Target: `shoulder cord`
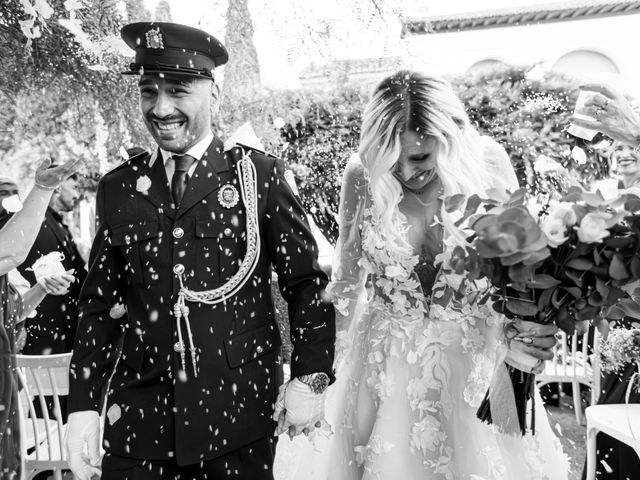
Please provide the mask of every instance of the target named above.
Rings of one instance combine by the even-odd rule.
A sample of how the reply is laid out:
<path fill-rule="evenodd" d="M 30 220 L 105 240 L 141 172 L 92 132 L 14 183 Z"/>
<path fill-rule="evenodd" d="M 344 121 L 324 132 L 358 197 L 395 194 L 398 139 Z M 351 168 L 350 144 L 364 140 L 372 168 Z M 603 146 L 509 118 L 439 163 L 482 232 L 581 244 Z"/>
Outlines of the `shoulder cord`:
<path fill-rule="evenodd" d="M 180 319 L 184 316 L 188 337 L 190 354 L 194 371 L 194 377 L 197 377 L 196 360 L 196 351 L 190 326 L 189 317 L 189 308 L 185 302 L 202 303 L 213 305 L 226 301 L 242 289 L 255 270 L 260 253 L 261 245 L 259 232 L 256 171 L 249 152 L 239 146 L 242 152 L 242 158 L 237 164 L 237 170 L 242 198 L 246 213 L 247 246 L 245 256 L 237 272 L 223 285 L 215 289 L 203 291 L 194 291 L 187 288 L 184 283 L 184 274 L 179 275 L 180 288 L 177 301 L 174 306 L 174 314 L 177 324 L 178 341 L 173 348 L 181 355 L 182 370 L 186 372 L 185 357 L 185 347 L 182 335 Z"/>

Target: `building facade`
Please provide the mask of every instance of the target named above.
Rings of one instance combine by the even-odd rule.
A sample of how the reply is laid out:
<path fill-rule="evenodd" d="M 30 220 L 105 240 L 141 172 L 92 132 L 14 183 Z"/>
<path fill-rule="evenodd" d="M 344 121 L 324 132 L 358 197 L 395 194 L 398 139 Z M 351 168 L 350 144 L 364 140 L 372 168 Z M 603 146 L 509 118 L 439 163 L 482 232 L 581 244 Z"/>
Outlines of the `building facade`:
<path fill-rule="evenodd" d="M 464 74 L 502 63 L 517 65 L 537 65 L 540 71 L 551 70 L 565 73 L 582 81 L 610 82 L 633 96 L 640 97 L 640 57 L 637 46 L 640 42 L 640 1 L 566 1 L 561 3 L 550 3 L 483 11 L 409 19 L 403 21 L 403 33 L 409 52 L 407 62 L 422 70 L 451 75 Z"/>

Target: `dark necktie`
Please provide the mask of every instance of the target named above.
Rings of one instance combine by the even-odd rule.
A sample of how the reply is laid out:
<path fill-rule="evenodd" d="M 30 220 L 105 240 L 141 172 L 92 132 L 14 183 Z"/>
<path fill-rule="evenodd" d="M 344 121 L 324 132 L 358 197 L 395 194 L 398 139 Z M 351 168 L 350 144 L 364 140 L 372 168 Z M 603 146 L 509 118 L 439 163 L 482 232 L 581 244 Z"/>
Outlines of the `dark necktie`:
<path fill-rule="evenodd" d="M 172 157 L 175 163 L 175 168 L 171 184 L 171 190 L 176 207 L 179 205 L 184 194 L 189 179 L 187 173 L 192 164 L 195 162 L 195 158 L 189 155 L 178 155 L 174 154 Z"/>

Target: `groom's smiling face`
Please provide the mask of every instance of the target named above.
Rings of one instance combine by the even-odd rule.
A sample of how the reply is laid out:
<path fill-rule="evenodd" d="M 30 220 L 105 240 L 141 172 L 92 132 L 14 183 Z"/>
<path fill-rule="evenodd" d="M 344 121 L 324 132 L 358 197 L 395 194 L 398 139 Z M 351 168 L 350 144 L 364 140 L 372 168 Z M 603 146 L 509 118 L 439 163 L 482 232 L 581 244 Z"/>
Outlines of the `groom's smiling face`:
<path fill-rule="evenodd" d="M 160 148 L 175 153 L 183 153 L 205 136 L 211 127 L 211 101 L 215 91 L 212 80 L 193 78 L 182 75 L 162 74 L 149 74 L 141 76 L 139 83 L 140 103 L 144 121 L 149 131 Z"/>

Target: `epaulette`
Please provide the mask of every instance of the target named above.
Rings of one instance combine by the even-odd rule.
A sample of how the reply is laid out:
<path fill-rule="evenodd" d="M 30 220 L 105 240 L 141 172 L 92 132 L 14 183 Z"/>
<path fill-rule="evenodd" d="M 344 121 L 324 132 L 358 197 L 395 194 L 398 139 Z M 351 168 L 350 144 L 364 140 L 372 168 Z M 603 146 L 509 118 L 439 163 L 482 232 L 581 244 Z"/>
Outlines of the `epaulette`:
<path fill-rule="evenodd" d="M 128 149 L 120 148 L 120 155 L 125 160 L 104 175 L 108 175 L 117 171 L 126 166 L 131 165 L 131 163 L 141 159 L 145 158 L 149 155 L 147 151 L 139 147 L 133 147 Z"/>
<path fill-rule="evenodd" d="M 279 158 L 272 154 L 259 149 L 255 147 L 250 146 L 240 143 L 236 143 L 236 145 L 241 147 L 247 149 L 251 150 L 268 157 L 277 158 Z"/>

